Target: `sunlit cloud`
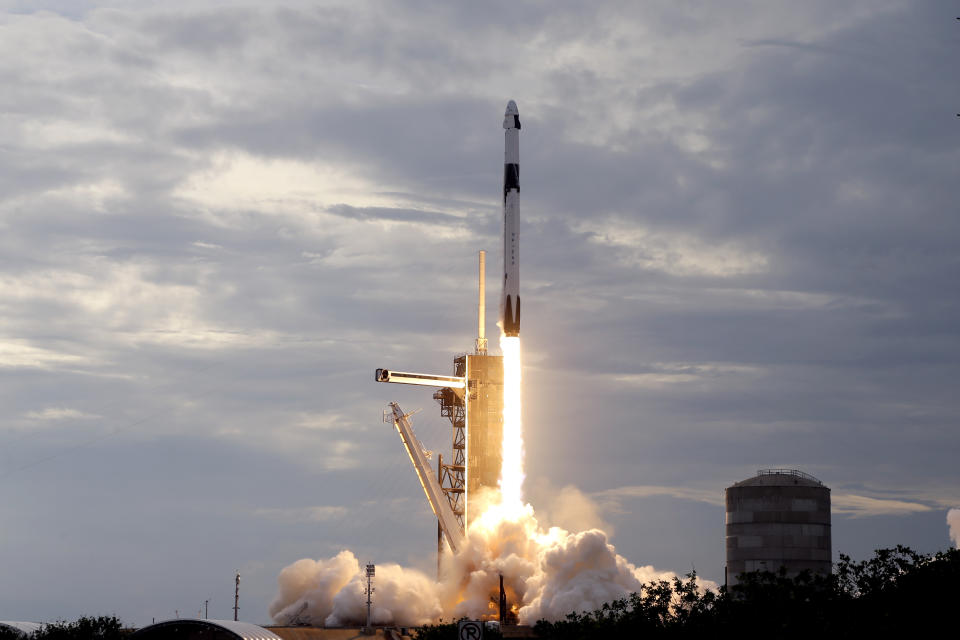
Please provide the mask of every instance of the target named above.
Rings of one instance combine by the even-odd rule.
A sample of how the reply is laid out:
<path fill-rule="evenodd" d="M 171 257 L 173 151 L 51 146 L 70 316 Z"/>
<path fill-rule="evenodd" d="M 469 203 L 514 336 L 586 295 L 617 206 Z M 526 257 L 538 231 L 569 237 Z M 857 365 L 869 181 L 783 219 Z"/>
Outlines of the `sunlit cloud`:
<path fill-rule="evenodd" d="M 922 503 L 883 498 L 878 498 L 846 493 L 834 493 L 831 498 L 831 506 L 834 513 L 849 516 L 855 518 L 888 515 L 902 516 L 934 510 L 934 507 Z"/>
<path fill-rule="evenodd" d="M 324 506 L 312 506 L 296 508 L 265 508 L 255 509 L 253 513 L 257 516 L 290 523 L 301 522 L 325 522 L 339 519 L 344 517 L 351 511 L 347 507 L 323 505 Z"/>
<path fill-rule="evenodd" d="M 55 369 L 70 370 L 94 364 L 96 361 L 86 356 L 34 346 L 24 341 L 0 340 L 0 368 L 33 368 L 51 370 Z"/>
<path fill-rule="evenodd" d="M 645 366 L 646 371 L 634 373 L 620 374 L 608 374 L 609 378 L 614 382 L 630 387 L 635 387 L 651 389 L 658 389 L 666 386 L 693 383 L 710 379 L 754 377 L 761 375 L 766 371 L 764 367 L 731 363 L 650 363 Z"/>
<path fill-rule="evenodd" d="M 23 414 L 25 418 L 33 420 L 48 421 L 91 419 L 99 418 L 100 416 L 96 414 L 84 412 L 76 409 L 57 407 L 48 407 L 38 411 L 33 411 Z"/>
<path fill-rule="evenodd" d="M 581 224 L 573 227 L 580 232 L 589 233 L 589 241 L 616 250 L 617 260 L 625 266 L 663 272 L 678 276 L 706 276 L 724 278 L 762 272 L 767 269 L 768 259 L 762 253 L 742 248 L 731 242 L 716 243 L 688 234 L 676 232 L 656 232 L 637 224 L 611 221 L 601 223 Z"/>
<path fill-rule="evenodd" d="M 707 503 L 713 505 L 725 505 L 723 490 L 718 490 L 680 486 L 648 485 L 629 485 L 595 492 L 591 494 L 604 508 L 614 511 L 623 511 L 622 503 L 626 500 L 661 496 L 665 496 L 683 500 Z"/>
<path fill-rule="evenodd" d="M 248 226 L 249 212 L 254 211 L 261 215 L 278 215 L 282 217 L 305 216 L 315 217 L 324 206 L 345 202 L 357 207 L 392 206 L 397 202 L 394 198 L 377 194 L 385 186 L 363 179 L 358 173 L 341 163 L 308 162 L 281 158 L 264 158 L 240 151 L 220 151 L 209 158 L 209 166 L 190 175 L 174 190 L 172 195 L 200 206 L 211 223 L 224 226 Z"/>

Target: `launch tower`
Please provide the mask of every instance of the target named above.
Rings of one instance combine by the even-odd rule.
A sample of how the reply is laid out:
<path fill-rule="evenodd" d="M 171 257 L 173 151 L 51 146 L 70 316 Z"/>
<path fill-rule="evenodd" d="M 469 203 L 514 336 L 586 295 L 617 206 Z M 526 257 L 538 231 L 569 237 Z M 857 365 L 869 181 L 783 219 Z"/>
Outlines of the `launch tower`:
<path fill-rule="evenodd" d="M 409 414 L 405 415 L 397 407 L 392 418 L 400 431 L 439 523 L 440 529 L 455 550 L 476 513 L 471 512 L 470 506 L 487 488 L 497 491 L 502 459 L 503 357 L 488 354 L 485 333 L 485 251 L 479 251 L 478 335 L 474 354 L 461 354 L 454 358 L 453 376 L 449 376 L 404 372 L 386 369 L 376 369 L 376 381 L 439 387 L 432 397 L 440 404 L 442 415 L 450 420 L 452 428 L 452 462 L 446 463 L 439 455 L 436 475 L 431 469 L 422 469 L 422 452 L 409 448 L 423 449 L 415 436 L 405 437 L 402 428 L 409 428 Z M 447 531 L 442 513 L 448 505 L 456 519 L 458 531 Z M 435 504 L 431 494 L 446 496 L 446 505 Z"/>

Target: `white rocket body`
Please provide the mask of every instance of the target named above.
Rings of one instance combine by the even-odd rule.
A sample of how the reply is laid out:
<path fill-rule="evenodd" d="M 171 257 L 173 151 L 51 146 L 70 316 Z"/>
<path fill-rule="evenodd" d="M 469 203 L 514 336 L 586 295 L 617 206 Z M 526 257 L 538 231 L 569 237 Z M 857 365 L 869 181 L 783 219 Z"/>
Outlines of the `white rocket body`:
<path fill-rule="evenodd" d="M 521 127 L 516 103 L 511 99 L 506 108 L 503 126 L 505 130 L 505 145 L 503 199 L 504 225 L 503 278 L 500 308 L 500 324 L 505 336 L 518 336 L 520 324 L 519 271 L 519 133 Z"/>

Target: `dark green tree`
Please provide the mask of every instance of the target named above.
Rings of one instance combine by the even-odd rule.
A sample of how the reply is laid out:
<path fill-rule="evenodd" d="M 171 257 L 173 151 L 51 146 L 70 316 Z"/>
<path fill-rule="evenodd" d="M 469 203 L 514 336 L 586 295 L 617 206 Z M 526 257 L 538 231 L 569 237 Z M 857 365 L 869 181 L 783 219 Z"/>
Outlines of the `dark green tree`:
<path fill-rule="evenodd" d="M 122 624 L 118 618 L 110 616 L 101 616 L 97 617 L 82 617 L 73 622 L 59 621 L 45 625 L 41 629 L 30 636 L 31 640 L 118 640 L 123 637 L 122 630 Z"/>
<path fill-rule="evenodd" d="M 0 626 L 0 640 L 22 640 L 24 636 L 20 631 L 4 626 Z"/>
<path fill-rule="evenodd" d="M 806 638 L 812 635 L 828 638 L 888 637 L 895 634 L 910 637 L 932 637 L 938 630 L 952 627 L 952 608 L 960 599 L 960 551 L 953 549 L 932 555 L 922 555 L 904 546 L 879 550 L 868 560 L 855 562 L 842 553 L 833 575 L 823 576 L 807 572 L 789 578 L 785 571 L 745 573 L 730 590 L 722 587 L 716 592 L 700 588 L 693 573 L 670 582 L 663 580 L 645 584 L 639 592 L 607 604 L 592 612 L 575 612 L 556 622 L 540 620 L 535 628 L 541 638 L 556 640 L 631 637 L 676 638 L 757 634 L 770 639 Z"/>

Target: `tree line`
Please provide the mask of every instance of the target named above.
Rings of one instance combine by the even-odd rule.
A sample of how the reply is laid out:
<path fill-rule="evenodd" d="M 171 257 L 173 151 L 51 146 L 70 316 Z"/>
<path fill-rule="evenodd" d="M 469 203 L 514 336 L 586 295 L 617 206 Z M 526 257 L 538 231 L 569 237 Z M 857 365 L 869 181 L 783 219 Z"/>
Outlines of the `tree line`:
<path fill-rule="evenodd" d="M 583 640 L 631 637 L 674 638 L 758 634 L 767 639 L 786 639 L 808 637 L 813 633 L 825 638 L 889 637 L 895 635 L 910 637 L 952 636 L 957 626 L 953 607 L 960 605 L 960 550 L 952 549 L 931 555 L 917 553 L 906 546 L 877 550 L 872 558 L 857 563 L 843 553 L 830 576 L 805 572 L 793 577 L 782 571 L 742 573 L 735 584 L 715 591 L 702 588 L 695 572 L 673 579 L 648 582 L 637 592 L 605 604 L 592 612 L 571 612 L 562 621 L 538 621 L 533 630 L 543 640 Z M 117 617 L 100 616 L 47 624 L 26 638 L 33 640 L 119 640 L 128 634 Z M 416 630 L 418 640 L 456 640 L 457 623 L 422 626 Z M 25 636 L 11 629 L 0 627 L 0 640 L 23 640 Z M 500 638 L 499 631 L 487 630 L 486 640 Z"/>
<path fill-rule="evenodd" d="M 111 616 L 99 616 L 97 617 L 82 617 L 73 622 L 61 621 L 46 624 L 38 630 L 28 635 L 7 627 L 0 627 L 0 640 L 73 640 L 119 640 L 127 634 L 118 618 Z"/>
<path fill-rule="evenodd" d="M 960 605 L 960 550 L 953 549 L 930 555 L 917 553 L 906 546 L 877 550 L 872 558 L 857 563 L 843 553 L 830 576 L 805 572 L 791 577 L 782 569 L 778 572 L 761 571 L 741 574 L 734 585 L 714 591 L 700 587 L 695 572 L 673 579 L 648 582 L 638 592 L 606 604 L 593 612 L 572 612 L 562 620 L 537 622 L 533 630 L 543 640 L 583 640 L 634 637 L 656 638 L 719 637 L 736 634 L 758 635 L 766 639 L 786 639 L 808 637 L 813 633 L 825 638 L 890 637 L 898 633 L 910 637 L 952 636 L 957 627 L 953 607 Z M 418 640 L 443 640 L 456 638 L 456 623 L 420 627 Z"/>

